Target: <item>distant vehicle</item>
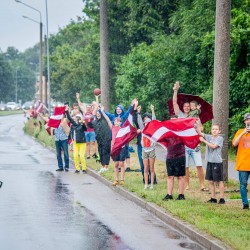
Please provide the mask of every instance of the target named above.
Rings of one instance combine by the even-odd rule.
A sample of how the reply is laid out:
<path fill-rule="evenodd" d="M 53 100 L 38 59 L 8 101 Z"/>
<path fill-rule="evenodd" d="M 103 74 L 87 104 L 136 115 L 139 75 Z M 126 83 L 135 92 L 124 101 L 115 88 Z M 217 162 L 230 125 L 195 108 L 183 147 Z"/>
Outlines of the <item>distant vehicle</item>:
<path fill-rule="evenodd" d="M 22 108 L 28 110 L 32 108 L 34 104 L 33 103 L 32 101 L 29 101 L 25 102 L 22 106 Z"/>
<path fill-rule="evenodd" d="M 8 110 L 7 105 L 3 103 L 1 103 L 0 106 L 0 111 L 4 111 Z"/>
<path fill-rule="evenodd" d="M 16 110 L 17 106 L 18 105 L 14 102 L 7 102 L 7 104 L 6 105 L 9 110 Z"/>

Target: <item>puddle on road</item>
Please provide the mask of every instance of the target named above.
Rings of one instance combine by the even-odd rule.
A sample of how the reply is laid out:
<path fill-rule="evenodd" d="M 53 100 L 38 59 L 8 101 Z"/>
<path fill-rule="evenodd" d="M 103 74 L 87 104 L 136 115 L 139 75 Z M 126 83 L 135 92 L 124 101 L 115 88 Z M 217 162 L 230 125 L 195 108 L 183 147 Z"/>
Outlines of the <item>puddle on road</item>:
<path fill-rule="evenodd" d="M 67 188 L 68 184 L 62 183 L 60 177 L 55 175 L 50 172 L 44 173 L 46 172 L 41 172 L 40 179 L 41 183 L 47 182 L 47 186 L 46 195 L 49 200 L 51 206 L 49 215 L 51 222 L 57 224 L 57 226 L 63 234 L 68 240 L 77 238 L 79 241 L 79 246 L 81 245 L 85 249 L 104 249 L 127 250 L 132 249 L 125 245 L 119 236 L 113 232 L 108 226 L 104 224 L 96 218 L 94 214 L 80 203 L 74 200 L 74 194 Z M 89 185 L 93 183 L 83 183 L 83 185 Z M 80 249 L 79 247 L 74 249 Z"/>

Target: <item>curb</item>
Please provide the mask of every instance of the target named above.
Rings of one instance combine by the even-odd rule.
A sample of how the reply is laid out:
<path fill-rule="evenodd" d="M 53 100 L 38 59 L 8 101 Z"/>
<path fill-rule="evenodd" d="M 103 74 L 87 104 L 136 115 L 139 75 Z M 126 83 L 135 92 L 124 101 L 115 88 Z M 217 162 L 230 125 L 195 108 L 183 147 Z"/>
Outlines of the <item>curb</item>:
<path fill-rule="evenodd" d="M 204 248 L 213 250 L 217 250 L 232 249 L 227 246 L 222 242 L 211 236 L 205 233 L 200 232 L 194 227 L 186 222 L 176 218 L 172 215 L 164 210 L 164 209 L 153 203 L 146 201 L 134 194 L 128 191 L 121 187 L 113 187 L 112 183 L 97 173 L 93 170 L 87 167 L 87 173 L 107 186 L 119 194 L 143 208 L 149 212 L 153 214 L 158 218 L 176 229 L 180 231 L 194 241 L 198 243 L 204 247 Z"/>
<path fill-rule="evenodd" d="M 188 223 L 177 218 L 165 210 L 154 203 L 148 202 L 133 193 L 132 193 L 121 187 L 114 187 L 111 182 L 106 179 L 100 175 L 96 173 L 96 171 L 87 167 L 87 174 L 88 174 L 101 182 L 119 194 L 131 201 L 142 208 L 156 216 L 157 218 L 181 232 L 192 240 L 198 243 L 207 249 L 214 250 L 227 250 L 232 249 L 224 244 L 223 242 L 207 234 L 197 230 L 196 228 Z M 39 141 L 34 137 L 30 137 L 46 148 L 55 153 L 55 149 L 47 146 L 43 143 Z M 70 163 L 74 165 L 74 161 L 70 158 Z"/>

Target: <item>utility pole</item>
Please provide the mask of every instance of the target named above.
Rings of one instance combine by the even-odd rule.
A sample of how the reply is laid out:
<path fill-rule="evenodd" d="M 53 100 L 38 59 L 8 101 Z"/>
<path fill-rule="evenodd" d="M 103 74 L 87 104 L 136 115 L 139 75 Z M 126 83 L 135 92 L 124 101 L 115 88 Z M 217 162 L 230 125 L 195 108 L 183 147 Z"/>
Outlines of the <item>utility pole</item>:
<path fill-rule="evenodd" d="M 215 38 L 214 65 L 213 97 L 213 111 L 214 117 L 213 124 L 219 124 L 224 138 L 224 144 L 222 149 L 223 167 L 223 174 L 224 180 L 228 181 L 228 137 L 229 101 L 229 71 L 230 63 L 229 65 L 230 55 L 230 28 L 231 6 L 231 0 L 216 0 L 216 15 Z"/>
<path fill-rule="evenodd" d="M 101 102 L 105 109 L 109 111 L 110 109 L 110 100 L 109 81 L 109 75 L 108 54 L 108 23 L 107 8 L 108 8 L 107 4 L 107 0 L 101 0 L 100 3 L 100 62 L 101 92 Z"/>

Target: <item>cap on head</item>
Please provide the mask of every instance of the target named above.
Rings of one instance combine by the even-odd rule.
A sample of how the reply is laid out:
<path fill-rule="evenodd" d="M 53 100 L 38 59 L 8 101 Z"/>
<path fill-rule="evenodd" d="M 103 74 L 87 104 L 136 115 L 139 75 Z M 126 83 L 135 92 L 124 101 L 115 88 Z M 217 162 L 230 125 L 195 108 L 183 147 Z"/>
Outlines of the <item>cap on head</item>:
<path fill-rule="evenodd" d="M 76 117 L 77 118 L 82 119 L 82 115 L 80 114 L 76 114 L 75 118 Z"/>
<path fill-rule="evenodd" d="M 246 113 L 244 116 L 244 121 L 248 119 L 250 119 L 250 113 Z"/>

